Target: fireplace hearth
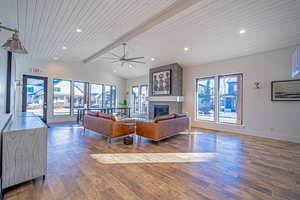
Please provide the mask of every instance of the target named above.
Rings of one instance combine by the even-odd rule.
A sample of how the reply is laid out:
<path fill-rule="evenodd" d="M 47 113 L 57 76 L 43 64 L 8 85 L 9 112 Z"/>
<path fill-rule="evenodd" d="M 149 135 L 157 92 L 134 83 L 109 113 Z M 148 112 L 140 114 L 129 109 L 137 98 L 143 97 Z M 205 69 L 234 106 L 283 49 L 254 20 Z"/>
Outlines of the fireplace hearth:
<path fill-rule="evenodd" d="M 166 115 L 170 114 L 169 113 L 169 105 L 154 105 L 154 117 Z"/>

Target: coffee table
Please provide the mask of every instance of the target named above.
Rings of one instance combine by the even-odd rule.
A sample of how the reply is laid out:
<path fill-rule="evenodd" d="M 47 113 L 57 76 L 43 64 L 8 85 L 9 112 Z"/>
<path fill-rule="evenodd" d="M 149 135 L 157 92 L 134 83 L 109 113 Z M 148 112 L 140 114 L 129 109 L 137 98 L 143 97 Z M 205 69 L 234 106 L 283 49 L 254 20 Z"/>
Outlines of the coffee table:
<path fill-rule="evenodd" d="M 123 124 L 123 125 L 135 127 L 134 128 L 136 134 L 136 123 L 137 121 L 148 122 L 152 122 L 154 121 L 149 119 L 143 118 L 126 118 L 119 121 L 119 122 Z M 138 136 L 138 139 L 140 139 L 140 136 Z M 129 135 L 128 137 L 130 137 Z"/>

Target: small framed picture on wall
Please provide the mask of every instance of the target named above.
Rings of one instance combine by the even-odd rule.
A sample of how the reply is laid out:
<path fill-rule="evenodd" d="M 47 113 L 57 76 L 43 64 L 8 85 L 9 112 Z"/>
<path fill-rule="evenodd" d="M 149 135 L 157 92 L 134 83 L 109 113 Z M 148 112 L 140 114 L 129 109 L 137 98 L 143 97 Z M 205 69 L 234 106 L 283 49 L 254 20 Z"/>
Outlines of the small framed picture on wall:
<path fill-rule="evenodd" d="M 271 100 L 274 101 L 300 101 L 300 79 L 296 79 L 294 80 L 271 81 Z"/>

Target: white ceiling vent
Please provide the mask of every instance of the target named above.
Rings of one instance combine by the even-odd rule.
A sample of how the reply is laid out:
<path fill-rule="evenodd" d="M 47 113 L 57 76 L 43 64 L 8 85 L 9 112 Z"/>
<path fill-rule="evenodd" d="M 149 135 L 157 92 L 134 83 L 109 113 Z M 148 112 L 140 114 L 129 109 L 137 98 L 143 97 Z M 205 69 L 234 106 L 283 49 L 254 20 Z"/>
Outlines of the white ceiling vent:
<path fill-rule="evenodd" d="M 298 46 L 295 50 L 293 55 L 292 58 L 292 78 L 300 78 L 300 46 Z"/>

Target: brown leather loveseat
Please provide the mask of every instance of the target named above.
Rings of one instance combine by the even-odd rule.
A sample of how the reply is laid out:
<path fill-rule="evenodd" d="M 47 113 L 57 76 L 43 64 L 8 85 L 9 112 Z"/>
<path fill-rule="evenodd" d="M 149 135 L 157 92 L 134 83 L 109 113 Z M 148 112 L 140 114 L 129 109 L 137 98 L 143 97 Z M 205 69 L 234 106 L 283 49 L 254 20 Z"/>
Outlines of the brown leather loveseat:
<path fill-rule="evenodd" d="M 189 117 L 184 113 L 176 113 L 172 114 L 168 114 L 170 115 L 156 117 L 153 122 L 147 122 L 137 121 L 136 124 L 136 135 L 141 136 L 155 141 L 159 141 L 166 138 L 176 135 L 183 131 L 187 130 L 189 127 Z"/>
<path fill-rule="evenodd" d="M 84 129 L 88 129 L 94 131 L 103 135 L 109 138 L 109 142 L 111 142 L 111 138 L 115 138 L 128 135 L 133 133 L 135 132 L 134 127 L 122 124 L 122 121 L 116 121 L 115 117 L 113 116 L 98 112 L 93 112 L 89 111 L 84 117 Z"/>

